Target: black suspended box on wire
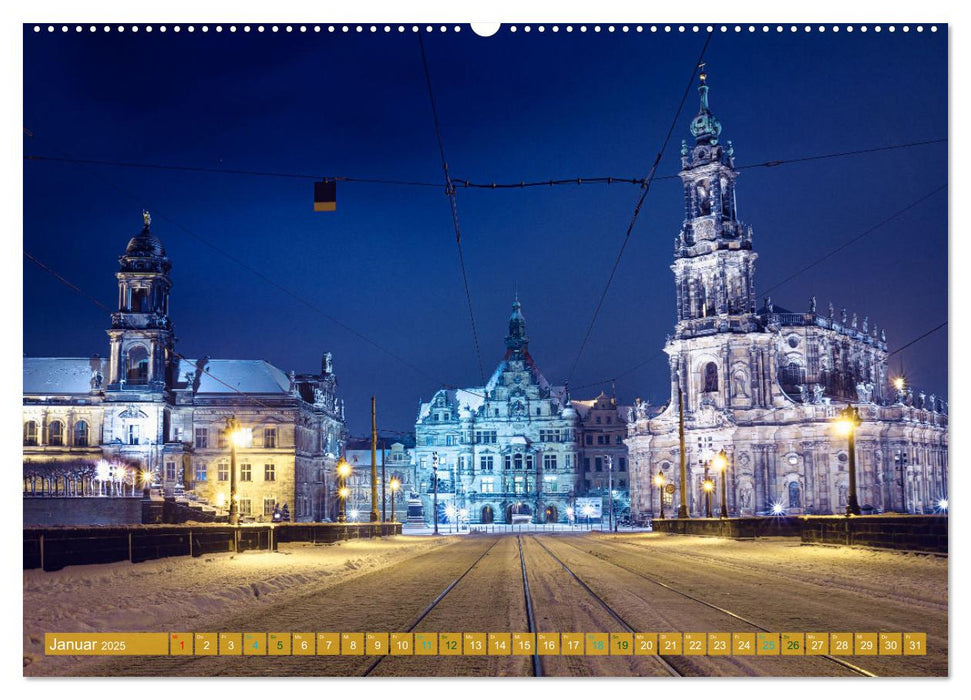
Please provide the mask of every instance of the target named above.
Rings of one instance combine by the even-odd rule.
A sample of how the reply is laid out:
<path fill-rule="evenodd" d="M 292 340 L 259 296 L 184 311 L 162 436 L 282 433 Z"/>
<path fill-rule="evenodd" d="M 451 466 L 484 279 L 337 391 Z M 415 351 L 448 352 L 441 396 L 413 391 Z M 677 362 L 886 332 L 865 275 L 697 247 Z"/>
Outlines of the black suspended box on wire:
<path fill-rule="evenodd" d="M 314 212 L 321 212 L 336 211 L 336 204 L 337 196 L 335 179 L 328 181 L 314 182 Z"/>

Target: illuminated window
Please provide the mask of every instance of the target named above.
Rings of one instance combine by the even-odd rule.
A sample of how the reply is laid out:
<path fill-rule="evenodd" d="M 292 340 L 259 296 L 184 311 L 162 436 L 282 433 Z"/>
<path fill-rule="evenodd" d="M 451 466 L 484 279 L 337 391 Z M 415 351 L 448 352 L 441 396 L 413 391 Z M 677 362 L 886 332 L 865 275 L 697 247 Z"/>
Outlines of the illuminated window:
<path fill-rule="evenodd" d="M 52 446 L 61 446 L 64 444 L 63 423 L 60 421 L 56 420 L 49 423 L 48 434 L 48 444 Z"/>
<path fill-rule="evenodd" d="M 88 424 L 82 420 L 75 424 L 75 431 L 74 443 L 76 446 L 83 447 L 88 446 Z"/>
<path fill-rule="evenodd" d="M 36 421 L 25 421 L 23 429 L 23 444 L 26 446 L 36 446 L 38 443 L 38 433 Z"/>
<path fill-rule="evenodd" d="M 201 482 L 205 482 L 207 479 L 207 467 L 206 463 L 202 462 L 195 463 L 195 481 Z"/>
<path fill-rule="evenodd" d="M 480 482 L 481 493 L 495 493 L 495 485 L 493 477 L 483 477 Z"/>

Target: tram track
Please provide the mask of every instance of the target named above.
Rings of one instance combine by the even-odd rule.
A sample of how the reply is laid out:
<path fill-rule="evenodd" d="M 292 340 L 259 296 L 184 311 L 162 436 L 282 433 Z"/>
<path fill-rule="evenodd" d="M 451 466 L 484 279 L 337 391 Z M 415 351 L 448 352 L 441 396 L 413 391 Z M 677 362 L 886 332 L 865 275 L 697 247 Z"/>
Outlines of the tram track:
<path fill-rule="evenodd" d="M 597 558 L 597 559 L 652 583 L 668 591 L 723 614 L 763 632 L 774 632 L 743 616 L 688 593 L 637 570 L 619 563 L 613 559 L 591 551 L 586 551 L 569 542 L 562 540 L 565 545 L 583 554 Z M 877 674 L 843 659 L 829 655 L 819 655 L 811 657 L 825 660 L 837 665 L 857 675 L 867 677 L 877 677 Z M 598 546 L 617 551 L 623 551 L 607 543 L 597 542 Z M 550 551 L 545 545 L 537 541 L 545 550 Z M 566 568 L 565 564 L 560 563 Z"/>
<path fill-rule="evenodd" d="M 627 632 L 632 634 L 636 632 L 635 628 L 586 583 L 583 579 L 535 536 L 530 538 L 538 545 L 571 576 L 574 581 L 613 619 L 624 628 Z M 664 672 L 671 676 L 680 677 L 684 675 L 665 657 L 659 654 L 643 657 L 652 659 L 661 667 Z"/>
<path fill-rule="evenodd" d="M 404 632 L 410 634 L 445 598 L 497 545 L 503 539 L 499 537 L 483 553 L 477 557 L 467 569 L 442 590 L 436 598 L 413 619 Z M 370 676 L 379 665 L 390 657 L 385 655 L 376 657 L 364 670 L 360 675 L 364 677 Z M 525 569 L 524 571 L 524 582 L 525 580 Z"/>

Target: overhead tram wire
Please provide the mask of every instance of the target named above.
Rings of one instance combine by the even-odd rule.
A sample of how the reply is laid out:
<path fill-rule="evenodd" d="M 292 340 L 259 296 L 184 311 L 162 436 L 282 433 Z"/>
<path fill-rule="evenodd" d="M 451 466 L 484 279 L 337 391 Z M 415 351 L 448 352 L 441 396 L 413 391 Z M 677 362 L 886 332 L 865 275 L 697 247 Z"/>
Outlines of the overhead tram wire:
<path fill-rule="evenodd" d="M 763 290 L 763 294 L 773 291 L 808 270 L 858 241 L 922 203 L 941 191 L 947 189 L 947 183 L 924 195 L 857 235 L 846 241 L 809 264 L 805 266 L 773 285 Z M 573 387 L 576 390 L 599 386 L 614 381 L 635 371 L 664 355 L 664 351 L 659 351 L 646 359 L 613 376 L 599 381 Z M 944 323 L 900 348 L 888 354 L 888 358 L 892 356 L 926 336 L 938 330 L 948 323 Z"/>
<path fill-rule="evenodd" d="M 824 255 L 798 270 L 787 277 L 760 292 L 765 295 L 819 264 L 880 228 L 896 219 L 938 193 L 947 189 L 949 185 L 945 183 L 910 203 L 839 246 L 831 250 Z"/>
<path fill-rule="evenodd" d="M 467 300 L 473 338 L 473 343 L 481 379 L 483 387 L 486 383 L 478 338 L 476 325 L 461 240 L 461 234 L 454 185 L 451 178 L 444 149 L 440 126 L 425 49 L 421 34 L 418 32 L 418 37 L 425 79 L 430 102 L 436 136 L 442 164 L 446 188 L 446 194 L 449 200 L 464 288 Z"/>
<path fill-rule="evenodd" d="M 713 34 L 708 33 L 702 49 L 694 66 L 673 119 L 648 175 L 643 185 L 641 194 L 635 206 L 632 217 L 625 232 L 624 239 L 600 297 L 575 359 L 568 375 L 567 385 L 572 378 L 592 331 L 629 241 L 634 226 L 639 216 L 640 211 L 648 193 L 658 167 L 679 119 L 686 100 L 689 94 Z"/>
<path fill-rule="evenodd" d="M 932 329 L 924 333 L 897 349 L 887 355 L 888 359 L 894 355 L 902 351 L 929 336 L 939 330 L 948 325 L 948 321 L 945 321 Z"/>
<path fill-rule="evenodd" d="M 39 267 L 50 274 L 60 282 L 108 313 L 112 313 L 112 309 L 92 295 L 81 288 L 41 261 L 24 249 L 23 255 Z M 242 391 L 214 375 L 206 369 L 193 365 L 215 381 L 251 401 L 259 406 L 268 410 L 273 410 L 271 406 L 264 403 L 250 394 Z M 172 349 L 172 353 L 176 358 L 189 362 L 193 360 Z"/>
<path fill-rule="evenodd" d="M 155 216 L 169 223 L 258 277 L 268 284 L 303 304 L 344 330 L 445 389 L 454 390 L 462 389 L 459 386 L 440 381 L 429 373 L 329 314 L 315 304 L 283 286 L 257 269 L 199 235 L 177 221 L 153 208 L 156 212 Z M 120 187 L 96 171 L 98 178 L 108 186 L 125 196 L 137 202 L 147 209 L 146 203 L 139 195 Z M 62 153 L 64 160 L 70 161 L 75 160 Z M 33 138 L 34 134 L 25 129 L 25 133 Z M 486 397 L 467 392 L 480 398 Z"/>
<path fill-rule="evenodd" d="M 219 168 L 124 161 L 73 158 L 27 154 L 22 157 L 26 161 L 65 163 L 69 164 L 133 168 L 208 174 L 222 174 L 318 181 L 324 179 L 351 183 L 440 188 L 442 183 L 382 178 L 366 178 L 347 176 Z M 556 186 L 602 184 L 630 184 L 642 186 L 646 184 L 646 178 L 606 176 L 579 177 L 498 183 L 479 183 L 464 179 L 451 178 L 452 187 L 470 189 L 499 190 Z M 946 137 L 870 148 L 811 155 L 735 166 L 737 170 L 778 167 L 778 166 L 891 151 L 948 142 Z M 654 177 L 654 182 L 679 179 L 678 173 Z"/>

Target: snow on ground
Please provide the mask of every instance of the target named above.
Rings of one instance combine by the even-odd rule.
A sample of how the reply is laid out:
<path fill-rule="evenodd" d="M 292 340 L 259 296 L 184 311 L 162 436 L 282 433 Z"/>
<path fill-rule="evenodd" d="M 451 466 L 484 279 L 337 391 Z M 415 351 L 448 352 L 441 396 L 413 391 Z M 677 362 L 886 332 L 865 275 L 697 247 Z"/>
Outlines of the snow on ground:
<path fill-rule="evenodd" d="M 401 536 L 391 539 L 356 539 L 328 545 L 304 543 L 280 543 L 278 553 L 254 552 L 214 554 L 196 558 L 176 557 L 133 564 L 129 562 L 69 567 L 55 572 L 31 570 L 23 571 L 24 637 L 24 666 L 34 666 L 29 675 L 42 674 L 44 632 L 194 631 L 243 605 L 251 607 L 277 602 L 374 571 L 446 545 L 455 539 Z"/>
<path fill-rule="evenodd" d="M 686 565 L 701 564 L 708 561 L 749 570 L 759 569 L 775 577 L 833 588 L 869 593 L 875 596 L 946 610 L 948 601 L 948 557 L 842 546 L 803 545 L 795 538 L 762 538 L 755 540 L 738 540 L 710 537 L 690 537 L 675 535 L 644 533 L 603 539 L 610 542 L 620 540 L 646 548 L 661 555 L 668 555 L 685 560 Z"/>

